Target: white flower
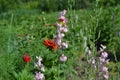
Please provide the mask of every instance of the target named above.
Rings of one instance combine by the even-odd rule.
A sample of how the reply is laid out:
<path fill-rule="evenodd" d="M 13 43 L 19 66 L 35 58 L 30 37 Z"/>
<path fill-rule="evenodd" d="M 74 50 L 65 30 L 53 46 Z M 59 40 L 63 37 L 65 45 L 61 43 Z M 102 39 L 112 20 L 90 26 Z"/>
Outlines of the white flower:
<path fill-rule="evenodd" d="M 108 72 L 107 71 L 104 75 L 103 74 L 104 78 L 108 80 L 109 76 Z"/>
<path fill-rule="evenodd" d="M 38 67 L 38 64 L 36 63 L 34 63 L 34 68 Z"/>
<path fill-rule="evenodd" d="M 101 46 L 103 49 L 107 49 L 105 48 L 107 47 L 101 44 Z"/>
<path fill-rule="evenodd" d="M 41 62 L 37 62 L 35 63 L 34 64 L 34 68 L 39 67 L 43 64 Z"/>
<path fill-rule="evenodd" d="M 62 25 L 58 23 L 57 24 L 58 27 L 62 27 Z"/>
<path fill-rule="evenodd" d="M 66 35 L 62 33 L 61 32 L 61 37 L 64 37 Z"/>
<path fill-rule="evenodd" d="M 36 57 L 38 60 L 38 62 L 41 62 L 43 59 L 40 57 L 36 56 Z"/>
<path fill-rule="evenodd" d="M 63 36 L 63 34 L 59 33 L 58 34 L 58 38 L 62 38 Z"/>
<path fill-rule="evenodd" d="M 105 62 L 105 58 L 99 57 L 100 63 L 104 63 Z"/>
<path fill-rule="evenodd" d="M 92 52 L 90 51 L 92 50 L 88 50 L 88 53 L 90 56 Z"/>
<path fill-rule="evenodd" d="M 66 19 L 65 16 L 60 16 L 59 20 L 60 19 L 66 20 L 64 19 Z"/>
<path fill-rule="evenodd" d="M 41 71 L 45 72 L 44 65 L 42 63 L 40 67 L 41 69 Z"/>
<path fill-rule="evenodd" d="M 69 32 L 68 31 L 67 27 L 64 27 L 63 31 L 65 32 Z"/>
<path fill-rule="evenodd" d="M 103 52 L 101 56 L 101 57 L 106 58 L 108 57 L 108 53 L 107 52 Z"/>
<path fill-rule="evenodd" d="M 102 71 L 107 72 L 108 70 L 108 68 L 104 66 L 102 67 Z"/>
<path fill-rule="evenodd" d="M 68 48 L 68 42 L 63 42 L 62 45 L 63 46 L 66 48 Z"/>
<path fill-rule="evenodd" d="M 92 62 L 92 64 L 95 64 L 95 59 L 93 59 Z"/>
<path fill-rule="evenodd" d="M 62 32 L 64 28 L 62 26 L 58 26 L 57 33 L 58 33 Z"/>
<path fill-rule="evenodd" d="M 55 42 L 56 42 L 57 45 L 61 45 L 62 39 L 61 38 L 57 38 Z"/>
<path fill-rule="evenodd" d="M 67 11 L 65 9 L 63 12 L 63 15 L 65 15 Z"/>
<path fill-rule="evenodd" d="M 100 50 L 100 52 L 103 52 L 104 51 L 101 47 Z"/>
<path fill-rule="evenodd" d="M 60 61 L 64 62 L 67 61 L 67 58 L 63 53 L 60 58 Z"/>
<path fill-rule="evenodd" d="M 35 79 L 33 80 L 45 80 L 45 77 L 43 73 L 39 72 L 35 72 Z"/>
<path fill-rule="evenodd" d="M 64 16 L 65 15 L 67 11 L 65 9 L 64 11 L 59 13 L 59 17 Z"/>

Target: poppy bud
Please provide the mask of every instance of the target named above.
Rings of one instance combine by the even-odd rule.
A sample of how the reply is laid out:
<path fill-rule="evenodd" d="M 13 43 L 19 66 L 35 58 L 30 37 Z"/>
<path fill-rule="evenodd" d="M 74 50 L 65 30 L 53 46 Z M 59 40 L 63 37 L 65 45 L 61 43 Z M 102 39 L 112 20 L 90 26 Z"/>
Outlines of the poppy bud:
<path fill-rule="evenodd" d="M 31 58 L 29 55 L 25 54 L 22 56 L 23 61 L 26 62 L 30 62 Z"/>

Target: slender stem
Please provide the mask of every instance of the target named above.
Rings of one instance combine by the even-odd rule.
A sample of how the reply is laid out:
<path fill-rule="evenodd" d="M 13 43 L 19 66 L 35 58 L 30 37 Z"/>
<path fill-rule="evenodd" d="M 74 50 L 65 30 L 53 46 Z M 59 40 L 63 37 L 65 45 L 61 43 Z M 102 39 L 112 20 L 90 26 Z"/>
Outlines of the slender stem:
<path fill-rule="evenodd" d="M 13 19 L 13 13 L 11 16 L 11 21 L 9 26 L 8 27 L 8 37 L 9 35 L 8 40 L 8 46 L 7 53 L 10 53 L 12 50 L 11 42 L 12 40 L 11 41 L 12 33 L 11 35 L 12 31 L 12 27 Z"/>

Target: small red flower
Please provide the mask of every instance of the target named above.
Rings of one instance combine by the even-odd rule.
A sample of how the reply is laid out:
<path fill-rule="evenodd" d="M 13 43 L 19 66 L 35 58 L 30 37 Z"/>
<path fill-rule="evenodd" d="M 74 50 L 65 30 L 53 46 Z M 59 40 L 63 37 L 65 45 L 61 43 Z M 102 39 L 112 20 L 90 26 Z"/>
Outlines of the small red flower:
<path fill-rule="evenodd" d="M 31 58 L 28 54 L 24 54 L 22 57 L 23 61 L 26 62 L 30 62 Z"/>

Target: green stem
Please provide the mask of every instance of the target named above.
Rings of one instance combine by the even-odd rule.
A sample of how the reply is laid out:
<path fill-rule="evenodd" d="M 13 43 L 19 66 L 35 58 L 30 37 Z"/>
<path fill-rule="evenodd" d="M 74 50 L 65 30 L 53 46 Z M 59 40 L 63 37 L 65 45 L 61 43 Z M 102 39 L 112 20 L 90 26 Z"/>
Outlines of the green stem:
<path fill-rule="evenodd" d="M 12 31 L 12 27 L 13 19 L 13 13 L 11 16 L 11 21 L 9 26 L 8 27 L 8 37 L 9 35 L 8 40 L 8 46 L 7 53 L 10 53 L 12 50 L 11 42 L 12 40 L 11 41 L 12 33 L 11 35 Z"/>

